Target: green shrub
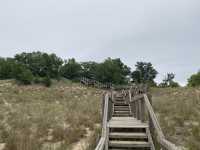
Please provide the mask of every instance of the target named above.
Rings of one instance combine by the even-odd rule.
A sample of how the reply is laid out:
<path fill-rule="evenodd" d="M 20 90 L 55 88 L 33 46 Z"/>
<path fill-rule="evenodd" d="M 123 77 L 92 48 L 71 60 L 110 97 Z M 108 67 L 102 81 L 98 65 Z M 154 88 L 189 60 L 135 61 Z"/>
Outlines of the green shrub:
<path fill-rule="evenodd" d="M 39 84 L 42 83 L 42 78 L 38 76 L 34 77 L 34 80 L 33 80 L 35 84 Z"/>
<path fill-rule="evenodd" d="M 200 72 L 196 73 L 198 74 L 193 74 L 188 80 L 188 86 L 194 87 L 199 86 L 200 86 Z"/>
<path fill-rule="evenodd" d="M 42 82 L 46 87 L 50 87 L 52 85 L 52 81 L 51 81 L 50 77 L 46 77 L 42 79 L 44 80 Z"/>
<path fill-rule="evenodd" d="M 170 84 L 170 87 L 174 88 L 179 87 L 181 86 L 176 82 L 172 81 Z"/>
<path fill-rule="evenodd" d="M 27 85 L 31 84 L 33 80 L 33 75 L 31 71 L 25 67 L 21 65 L 16 65 L 16 67 L 14 73 L 15 78 L 18 82 L 18 83 L 22 84 Z"/>
<path fill-rule="evenodd" d="M 44 78 L 37 76 L 33 78 L 35 79 L 33 80 L 35 84 L 42 84 L 46 86 L 46 87 L 50 87 L 52 84 L 52 82 L 50 77 L 42 77 Z"/>

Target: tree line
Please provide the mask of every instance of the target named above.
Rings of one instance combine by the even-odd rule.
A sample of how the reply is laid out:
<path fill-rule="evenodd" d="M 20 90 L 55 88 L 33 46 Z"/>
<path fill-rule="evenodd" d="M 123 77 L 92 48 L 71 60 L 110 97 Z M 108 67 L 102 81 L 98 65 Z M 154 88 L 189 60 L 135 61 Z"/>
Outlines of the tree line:
<path fill-rule="evenodd" d="M 129 84 L 130 82 L 139 83 L 143 83 L 148 84 L 152 86 L 169 87 L 175 87 L 179 86 L 178 83 L 173 81 L 175 75 L 172 73 L 167 75 L 161 84 L 157 85 L 154 80 L 158 73 L 157 71 L 150 62 L 137 62 L 135 66 L 136 70 L 132 71 L 131 72 L 131 68 L 122 62 L 120 58 L 112 59 L 113 58 L 108 58 L 102 62 L 98 63 L 93 61 L 83 62 L 78 62 L 73 58 L 66 60 L 64 60 L 54 54 L 49 54 L 37 51 L 39 52 L 28 53 L 24 52 L 16 55 L 12 58 L 0 58 L 0 80 L 7 79 L 16 79 L 17 83 L 24 84 L 41 83 L 47 86 L 51 86 L 51 79 L 61 80 L 59 79 L 64 78 L 76 81 L 81 77 L 85 77 L 99 81 L 103 83 L 109 83 L 121 85 L 122 84 Z M 191 77 L 192 79 L 188 82 L 192 82 L 193 78 L 196 77 Z M 189 84 L 192 86 L 195 84 Z"/>

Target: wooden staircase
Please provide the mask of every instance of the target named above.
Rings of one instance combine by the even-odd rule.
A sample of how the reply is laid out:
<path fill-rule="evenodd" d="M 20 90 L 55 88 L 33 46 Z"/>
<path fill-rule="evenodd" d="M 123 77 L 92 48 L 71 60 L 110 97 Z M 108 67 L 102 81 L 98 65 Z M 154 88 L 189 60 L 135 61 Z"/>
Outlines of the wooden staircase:
<path fill-rule="evenodd" d="M 115 117 L 130 117 L 131 115 L 130 104 L 127 104 L 125 100 L 124 101 L 123 97 L 119 96 L 121 97 L 116 97 L 115 99 L 115 103 L 113 105 L 113 112 L 114 112 L 112 116 Z"/>
<path fill-rule="evenodd" d="M 101 138 L 95 149 L 96 150 L 180 150 L 176 146 L 165 138 L 153 109 L 151 105 L 151 96 L 148 95 L 145 90 L 141 88 L 136 86 L 137 87 L 131 87 L 130 90 L 114 91 L 109 92 L 111 93 L 106 93 L 103 100 L 102 125 L 102 131 Z"/>
<path fill-rule="evenodd" d="M 111 119 L 108 123 L 109 136 L 108 149 L 111 150 L 136 150 L 134 149 L 141 150 L 151 150 L 153 146 L 149 141 L 150 141 L 147 133 L 148 129 L 148 125 L 149 124 L 143 123 L 132 116 L 130 108 L 130 104 L 127 104 L 123 97 L 119 96 L 121 97 L 116 97 L 113 106 L 113 112 L 114 112 Z"/>

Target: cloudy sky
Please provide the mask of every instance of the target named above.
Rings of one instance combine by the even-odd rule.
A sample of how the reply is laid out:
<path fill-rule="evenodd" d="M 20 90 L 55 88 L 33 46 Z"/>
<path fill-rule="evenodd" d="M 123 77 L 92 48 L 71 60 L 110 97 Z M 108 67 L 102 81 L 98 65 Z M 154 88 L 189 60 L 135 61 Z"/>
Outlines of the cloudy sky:
<path fill-rule="evenodd" d="M 0 56 L 5 57 L 10 57 L 17 53 L 24 51 L 39 51 L 52 52 L 63 58 L 75 57 L 79 61 L 93 60 L 97 61 L 101 61 L 108 57 L 120 57 L 123 61 L 134 69 L 134 64 L 138 61 L 151 61 L 160 74 L 156 81 L 160 81 L 166 72 L 174 72 L 176 75 L 176 80 L 184 85 L 191 74 L 197 72 L 200 68 L 200 0 L 0 0 Z"/>

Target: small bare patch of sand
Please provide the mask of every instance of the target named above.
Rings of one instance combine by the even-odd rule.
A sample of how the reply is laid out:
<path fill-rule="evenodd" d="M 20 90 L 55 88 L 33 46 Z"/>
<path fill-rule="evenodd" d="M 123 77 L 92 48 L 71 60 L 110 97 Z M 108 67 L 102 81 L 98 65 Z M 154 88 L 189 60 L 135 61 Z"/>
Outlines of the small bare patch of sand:
<path fill-rule="evenodd" d="M 92 136 L 93 132 L 94 131 L 92 131 L 88 128 L 86 128 L 87 133 L 84 138 L 82 138 L 79 142 L 75 143 L 72 147 L 72 150 L 86 150 L 86 149 L 88 146 L 88 141 L 91 136 Z"/>
<path fill-rule="evenodd" d="M 0 143 L 0 150 L 3 150 L 5 148 L 6 144 L 4 143 Z"/>

